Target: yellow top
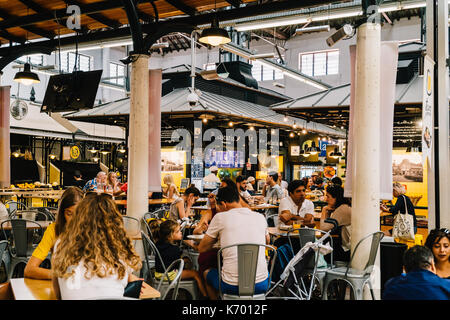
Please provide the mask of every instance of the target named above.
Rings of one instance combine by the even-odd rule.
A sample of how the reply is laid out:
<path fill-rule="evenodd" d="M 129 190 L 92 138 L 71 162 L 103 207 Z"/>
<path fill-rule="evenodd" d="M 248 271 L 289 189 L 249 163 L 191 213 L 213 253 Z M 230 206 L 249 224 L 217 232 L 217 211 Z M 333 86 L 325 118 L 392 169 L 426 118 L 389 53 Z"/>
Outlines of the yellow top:
<path fill-rule="evenodd" d="M 55 227 L 55 223 L 51 223 L 46 229 L 42 238 L 38 246 L 34 251 L 32 255 L 32 256 L 37 258 L 41 260 L 45 260 L 48 254 L 53 247 L 56 241 Z"/>

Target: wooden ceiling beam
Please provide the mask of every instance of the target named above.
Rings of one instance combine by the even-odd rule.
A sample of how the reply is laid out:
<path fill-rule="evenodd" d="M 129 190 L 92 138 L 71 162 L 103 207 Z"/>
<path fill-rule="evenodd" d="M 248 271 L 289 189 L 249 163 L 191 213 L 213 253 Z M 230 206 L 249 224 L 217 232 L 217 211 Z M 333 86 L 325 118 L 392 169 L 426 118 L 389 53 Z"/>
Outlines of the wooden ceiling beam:
<path fill-rule="evenodd" d="M 121 26 L 122 25 L 119 21 L 113 20 L 100 13 L 93 13 L 91 14 L 87 14 L 87 16 L 109 27 L 113 28 L 117 28 Z M 87 11 L 86 9 L 86 5 L 76 0 L 62 0 L 68 5 L 75 5 L 79 7 L 82 14 Z M 25 0 L 28 1 L 30 0 Z"/>
<path fill-rule="evenodd" d="M 25 27 L 20 27 L 23 29 L 27 31 L 45 38 L 52 39 L 54 38 L 56 34 L 52 31 L 48 31 L 44 29 L 32 26 L 29 26 Z M 11 15 L 11 14 L 1 9 L 0 10 L 0 17 L 5 20 L 16 19 L 19 17 L 17 16 Z M 2 29 L 5 31 L 6 28 L 1 28 L 0 26 L 0 29 Z M 0 22 L 1 24 L 3 21 Z"/>
<path fill-rule="evenodd" d="M 246 6 L 241 7 L 228 10 L 222 10 L 215 12 L 204 14 L 198 14 L 194 16 L 181 18 L 171 18 L 163 23 L 181 23 L 197 25 L 210 23 L 215 15 L 222 21 L 273 13 L 282 11 L 305 8 L 334 2 L 329 0 L 305 0 L 301 1 L 295 0 L 284 0 L 286 1 L 268 2 L 251 6 L 253 2 Z M 65 8 L 52 11 L 52 13 L 36 14 L 11 18 L 4 21 L 0 21 L 0 29 L 25 26 L 55 19 L 55 15 L 59 19 L 70 17 Z M 99 13 L 108 10 L 123 8 L 123 4 L 121 0 L 105 0 L 84 5 L 83 15 L 86 14 Z"/>
<path fill-rule="evenodd" d="M 1 37 L 7 40 L 18 43 L 22 43 L 22 44 L 26 42 L 26 39 L 22 37 L 18 37 L 9 33 L 8 32 L 4 30 L 0 30 L 0 37 Z"/>
<path fill-rule="evenodd" d="M 197 10 L 185 4 L 183 1 L 179 0 L 164 0 L 168 3 L 177 9 L 191 16 L 194 16 L 197 12 Z"/>
<path fill-rule="evenodd" d="M 32 14 L 27 16 L 18 16 L 12 17 L 0 22 L 0 29 L 3 29 L 15 27 L 20 27 L 34 24 L 51 20 L 55 20 L 55 16 L 59 19 L 66 19 L 72 15 L 66 12 L 66 8 L 56 10 L 49 12 Z M 123 3 L 119 0 L 107 0 L 84 5 L 84 9 L 81 14 L 88 14 L 99 13 L 103 11 L 112 9 L 123 8 Z"/>
<path fill-rule="evenodd" d="M 242 4 L 242 1 L 240 0 L 226 0 L 226 2 L 227 2 L 231 5 L 236 8 L 239 8 L 240 4 Z"/>

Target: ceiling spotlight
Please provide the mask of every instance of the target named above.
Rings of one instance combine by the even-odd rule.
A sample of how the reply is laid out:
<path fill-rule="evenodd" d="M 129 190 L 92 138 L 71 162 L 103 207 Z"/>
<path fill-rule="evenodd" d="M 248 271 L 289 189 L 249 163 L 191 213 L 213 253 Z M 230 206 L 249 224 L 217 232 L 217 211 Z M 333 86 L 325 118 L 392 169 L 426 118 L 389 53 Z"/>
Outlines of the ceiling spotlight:
<path fill-rule="evenodd" d="M 288 118 L 285 114 L 283 121 L 286 122 L 288 121 Z"/>
<path fill-rule="evenodd" d="M 203 118 L 202 121 L 202 122 L 206 124 L 208 121 L 208 119 L 207 118 Z"/>
<path fill-rule="evenodd" d="M 272 129 L 271 132 L 272 135 L 275 135 L 276 132 L 275 129 Z"/>
<path fill-rule="evenodd" d="M 251 131 L 255 130 L 254 126 L 250 126 L 249 129 L 249 130 L 253 130 Z"/>
<path fill-rule="evenodd" d="M 324 138 L 323 136 L 322 141 L 326 141 L 327 140 L 325 136 Z"/>
<path fill-rule="evenodd" d="M 294 132 L 290 132 L 289 136 L 292 138 L 295 136 Z"/>
<path fill-rule="evenodd" d="M 233 123 L 233 122 L 230 121 L 228 124 L 231 128 L 234 124 Z"/>
<path fill-rule="evenodd" d="M 294 121 L 293 128 L 296 129 L 297 127 L 297 125 Z"/>
<path fill-rule="evenodd" d="M 96 162 L 100 161 L 99 160 L 99 158 L 97 157 L 93 157 L 93 160 Z"/>
<path fill-rule="evenodd" d="M 31 66 L 29 63 L 25 63 L 23 71 L 17 72 L 14 78 L 14 81 L 18 82 L 25 85 L 30 85 L 34 83 L 40 83 L 40 80 L 37 74 L 33 72 L 31 72 Z"/>
<path fill-rule="evenodd" d="M 339 41 L 345 38 L 349 38 L 353 36 L 355 30 L 352 25 L 348 24 L 346 24 L 338 30 L 326 40 L 326 42 L 330 47 L 337 43 Z"/>
<path fill-rule="evenodd" d="M 344 129 L 344 126 L 341 126 L 341 129 Z"/>
<path fill-rule="evenodd" d="M 17 158 L 21 155 L 20 150 L 17 150 L 13 152 L 12 155 L 16 158 Z"/>
<path fill-rule="evenodd" d="M 303 134 L 307 134 L 307 130 L 305 129 L 303 129 L 302 132 Z"/>
<path fill-rule="evenodd" d="M 56 158 L 56 155 L 52 154 L 49 154 L 49 158 L 53 160 Z"/>

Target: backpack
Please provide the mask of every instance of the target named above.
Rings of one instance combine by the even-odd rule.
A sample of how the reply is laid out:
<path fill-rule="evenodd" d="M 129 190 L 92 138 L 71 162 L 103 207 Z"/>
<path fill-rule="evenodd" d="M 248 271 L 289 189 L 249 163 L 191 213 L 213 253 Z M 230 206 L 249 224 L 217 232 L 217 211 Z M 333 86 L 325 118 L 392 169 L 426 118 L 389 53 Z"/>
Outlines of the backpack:
<path fill-rule="evenodd" d="M 281 275 L 291 259 L 294 257 L 294 254 L 291 247 L 288 242 L 278 248 L 277 251 L 277 256 L 273 269 L 272 276 L 271 280 L 275 282 L 279 281 Z"/>

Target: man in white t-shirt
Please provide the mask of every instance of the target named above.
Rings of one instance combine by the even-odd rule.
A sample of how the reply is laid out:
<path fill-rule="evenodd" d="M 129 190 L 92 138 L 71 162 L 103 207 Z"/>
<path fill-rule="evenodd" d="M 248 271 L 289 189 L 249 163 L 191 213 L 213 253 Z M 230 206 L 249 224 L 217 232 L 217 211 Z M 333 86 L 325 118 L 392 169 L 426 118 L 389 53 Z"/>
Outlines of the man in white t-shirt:
<path fill-rule="evenodd" d="M 288 186 L 289 196 L 282 199 L 279 206 L 279 218 L 282 223 L 289 225 L 300 221 L 304 224 L 308 226 L 314 226 L 314 205 L 312 201 L 306 199 L 306 186 L 302 180 L 293 180 Z"/>
<path fill-rule="evenodd" d="M 237 189 L 230 186 L 220 188 L 216 197 L 216 207 L 218 212 L 211 221 L 207 231 L 204 237 L 197 248 L 200 253 L 212 250 L 214 243 L 219 242 L 221 248 L 231 245 L 241 243 L 249 243 L 264 244 L 269 243 L 270 239 L 267 229 L 267 224 L 263 215 L 252 211 L 248 208 L 242 207 Z M 231 294 L 238 295 L 238 281 L 239 277 L 238 272 L 237 247 L 225 249 L 222 253 L 222 270 L 221 275 L 222 279 L 221 286 L 222 292 Z M 268 270 L 265 258 L 265 248 L 261 247 L 259 252 L 257 266 L 255 284 L 255 294 L 263 293 L 267 291 L 268 287 Z M 205 271 L 204 276 L 208 284 L 215 288 L 216 292 L 212 293 L 208 292 L 209 298 L 216 299 L 219 287 L 218 270 L 213 268 Z"/>

